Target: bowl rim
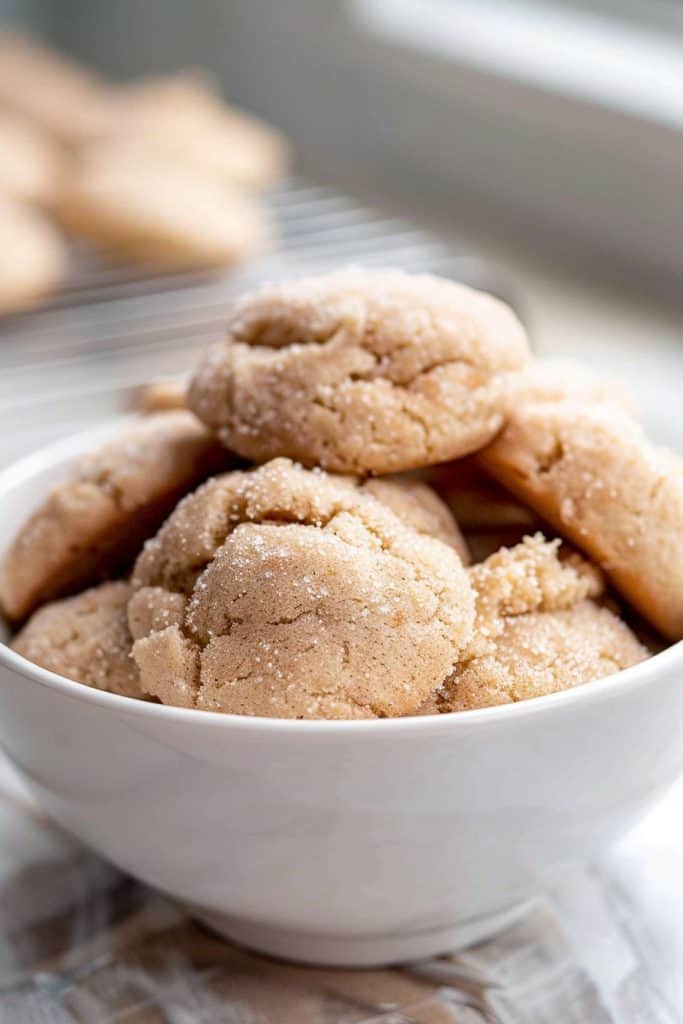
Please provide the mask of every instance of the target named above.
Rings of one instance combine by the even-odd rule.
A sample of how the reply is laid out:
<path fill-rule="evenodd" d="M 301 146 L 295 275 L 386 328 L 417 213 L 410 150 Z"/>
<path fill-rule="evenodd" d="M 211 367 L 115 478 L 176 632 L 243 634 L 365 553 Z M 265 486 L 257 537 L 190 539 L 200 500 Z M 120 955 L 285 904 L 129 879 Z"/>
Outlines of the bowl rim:
<path fill-rule="evenodd" d="M 516 722 L 533 716 L 583 704 L 594 704 L 629 694 L 677 670 L 683 675 L 683 640 L 637 664 L 597 680 L 551 694 L 507 704 L 437 715 L 417 715 L 393 718 L 358 720 L 332 719 L 292 719 L 242 715 L 166 705 L 119 695 L 85 685 L 38 666 L 0 642 L 0 667 L 64 695 L 115 712 L 123 712 L 127 715 L 217 729 L 237 730 L 246 733 L 293 734 L 299 737 L 342 734 L 348 738 L 350 734 L 370 736 L 375 740 L 383 736 L 418 733 L 445 732 L 454 736 L 473 727 L 484 727 Z"/>
<path fill-rule="evenodd" d="M 614 696 L 613 691 L 625 695 L 650 683 L 659 676 L 678 669 L 683 677 L 683 640 L 674 643 L 644 661 L 597 680 L 551 694 L 511 703 L 438 715 L 421 715 L 369 720 L 292 719 L 232 714 L 155 703 L 102 691 L 65 677 L 34 664 L 0 640 L 0 667 L 69 697 L 116 712 L 197 726 L 201 724 L 213 729 L 234 729 L 244 732 L 305 736 L 358 734 L 377 738 L 402 734 L 444 732 L 455 735 L 472 727 L 485 727 L 523 719 L 559 708 L 604 701 Z M 137 414 L 130 414 L 109 419 L 100 425 L 48 444 L 12 463 L 0 472 L 0 498 L 39 471 L 77 454 L 84 453 L 97 442 L 115 434 L 123 425 L 141 420 Z"/>

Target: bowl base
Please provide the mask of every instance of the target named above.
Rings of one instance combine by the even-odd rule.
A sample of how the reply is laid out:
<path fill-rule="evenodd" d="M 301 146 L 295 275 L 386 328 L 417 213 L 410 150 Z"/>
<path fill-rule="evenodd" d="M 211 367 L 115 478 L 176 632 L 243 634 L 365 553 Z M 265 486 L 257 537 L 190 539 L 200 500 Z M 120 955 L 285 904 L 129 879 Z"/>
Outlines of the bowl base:
<path fill-rule="evenodd" d="M 360 968 L 381 967 L 410 962 L 457 951 L 485 939 L 515 923 L 529 908 L 534 901 L 528 900 L 497 912 L 477 917 L 449 927 L 422 931 L 410 934 L 395 934 L 364 936 L 336 936 L 271 928 L 267 926 L 194 907 L 187 907 L 192 916 L 227 940 L 257 952 L 283 960 L 312 965 L 345 968 Z"/>

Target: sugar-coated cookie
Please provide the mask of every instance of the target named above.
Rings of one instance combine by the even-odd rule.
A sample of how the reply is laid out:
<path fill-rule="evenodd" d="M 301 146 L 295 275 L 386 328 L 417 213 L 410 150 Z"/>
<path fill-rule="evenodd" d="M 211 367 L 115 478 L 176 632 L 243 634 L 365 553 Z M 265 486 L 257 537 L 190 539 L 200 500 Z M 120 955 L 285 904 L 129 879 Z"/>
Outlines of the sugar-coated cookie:
<path fill-rule="evenodd" d="M 397 517 L 420 533 L 435 537 L 454 548 L 465 565 L 469 564 L 470 556 L 467 544 L 449 508 L 432 488 L 420 481 L 406 475 L 367 478 L 360 486 L 361 490 L 370 494 L 391 509 Z"/>
<path fill-rule="evenodd" d="M 70 145 L 78 143 L 100 131 L 103 125 L 109 122 L 112 110 L 112 93 L 98 76 L 65 56 L 49 49 L 36 40 L 10 31 L 3 31 L 0 35 L 0 106 L 34 122 L 61 142 Z"/>
<path fill-rule="evenodd" d="M 7 112 L 0 110 L 0 193 L 22 200 L 44 204 L 49 202 L 57 189 L 63 172 L 64 163 L 61 155 L 51 139 L 27 122 Z"/>
<path fill-rule="evenodd" d="M 422 472 L 422 478 L 434 488 L 453 513 L 463 532 L 473 562 L 483 561 L 501 547 L 512 547 L 521 542 L 525 534 L 547 529 L 541 518 L 527 505 L 519 501 L 479 466 L 475 455 L 467 458 L 431 467 Z M 571 360 L 559 358 L 536 359 L 509 379 L 507 415 L 513 417 L 519 407 L 532 401 L 557 402 L 572 399 L 618 406 L 628 412 L 634 412 L 634 400 L 628 389 L 619 382 L 596 374 L 591 370 Z"/>
<path fill-rule="evenodd" d="M 127 620 L 127 607 L 131 592 L 129 584 L 123 581 L 106 583 L 71 597 L 45 605 L 35 613 L 11 643 L 13 649 L 37 665 L 88 686 L 125 696 L 143 697 L 139 685 L 137 668 L 131 656 L 132 641 Z"/>
<path fill-rule="evenodd" d="M 76 591 L 120 570 L 135 557 L 145 539 L 153 534 L 180 498 L 209 475 L 230 465 L 230 457 L 189 412 L 171 412 L 144 419 L 113 441 L 82 459 L 70 480 L 56 487 L 19 532 L 0 563 L 0 606 L 10 621 L 21 621 L 40 604 Z"/>
<path fill-rule="evenodd" d="M 630 630 L 611 610 L 594 603 L 602 588 L 600 577 L 592 567 L 575 556 L 563 562 L 557 558 L 558 541 L 546 543 L 539 534 L 512 549 L 503 549 L 469 571 L 476 598 L 475 637 L 432 704 L 427 703 L 422 713 L 465 710 L 519 701 L 560 691 L 607 676 L 642 660 L 649 654 Z"/>
<path fill-rule="evenodd" d="M 0 196 L 0 315 L 20 311 L 32 307 L 48 296 L 60 283 L 66 271 L 66 251 L 62 239 L 45 217 L 37 211 L 21 203 Z"/>
<path fill-rule="evenodd" d="M 248 188 L 262 188 L 272 184 L 284 176 L 288 163 L 288 148 L 284 139 L 275 129 L 256 118 L 224 104 L 201 76 L 191 72 L 181 72 L 175 75 L 132 82 L 119 91 L 117 109 L 105 137 L 114 142 L 135 140 L 136 144 L 173 162 L 185 164 L 218 181 Z"/>
<path fill-rule="evenodd" d="M 269 243 L 270 229 L 267 217 L 260 204 L 250 197 L 196 174 L 194 170 L 151 154 L 136 146 L 113 142 L 89 147 L 56 201 L 56 214 L 67 229 L 84 237 L 124 259 L 168 269 L 213 267 L 237 265 L 257 254 Z"/>
<path fill-rule="evenodd" d="M 236 303 L 228 319 L 227 339 L 210 349 L 192 379 L 189 398 L 191 407 L 230 447 L 256 462 L 282 455 L 339 472 L 382 474 L 415 468 L 461 456 L 484 446 L 501 429 L 507 373 L 521 368 L 529 358 L 525 332 L 512 311 L 493 297 L 436 276 L 353 269 L 266 288 Z"/>
<path fill-rule="evenodd" d="M 477 457 L 482 467 L 580 548 L 589 554 L 607 573 L 616 589 L 650 622 L 666 636 L 675 640 L 683 637 L 683 459 L 648 442 L 640 426 L 628 415 L 615 407 L 574 402 L 522 404 L 493 443 Z"/>
<path fill-rule="evenodd" d="M 135 593 L 129 605 L 129 620 L 143 689 L 166 703 L 246 715 L 303 718 L 370 718 L 413 713 L 446 676 L 472 634 L 473 592 L 459 557 L 451 547 L 406 526 L 383 504 L 346 481 L 280 459 L 254 470 L 227 474 L 212 480 L 182 502 L 140 554 L 132 576 Z"/>

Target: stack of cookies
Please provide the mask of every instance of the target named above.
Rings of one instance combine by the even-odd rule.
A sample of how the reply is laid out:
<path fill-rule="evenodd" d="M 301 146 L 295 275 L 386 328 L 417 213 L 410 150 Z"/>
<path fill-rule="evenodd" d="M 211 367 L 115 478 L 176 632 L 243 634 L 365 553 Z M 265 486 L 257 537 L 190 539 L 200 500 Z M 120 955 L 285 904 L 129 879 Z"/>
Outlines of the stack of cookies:
<path fill-rule="evenodd" d="M 654 446 L 644 436 L 621 389 L 595 380 L 589 373 L 552 370 L 531 361 L 525 330 L 510 309 L 493 297 L 441 278 L 388 271 L 348 270 L 267 288 L 236 303 L 228 315 L 227 337 L 207 351 L 186 390 L 186 407 L 145 415 L 134 429 L 92 456 L 36 510 L 7 551 L 0 572 L 0 598 L 7 619 L 17 627 L 13 648 L 38 664 L 93 687 L 188 708 L 270 717 L 359 719 L 438 714 L 519 701 L 584 684 L 637 663 L 651 654 L 642 637 L 673 641 L 683 637 L 683 468 L 679 456 Z"/>
<path fill-rule="evenodd" d="M 271 226 L 258 192 L 276 182 L 287 172 L 288 154 L 284 140 L 273 128 L 224 104 L 209 82 L 198 73 L 188 72 L 116 86 L 32 40 L 8 32 L 0 35 L 0 241 L 0 314 L 22 309 L 40 301 L 60 284 L 67 265 L 61 229 L 84 239 L 117 258 L 163 269 L 225 267 L 240 263 L 261 251 L 270 242 Z"/>

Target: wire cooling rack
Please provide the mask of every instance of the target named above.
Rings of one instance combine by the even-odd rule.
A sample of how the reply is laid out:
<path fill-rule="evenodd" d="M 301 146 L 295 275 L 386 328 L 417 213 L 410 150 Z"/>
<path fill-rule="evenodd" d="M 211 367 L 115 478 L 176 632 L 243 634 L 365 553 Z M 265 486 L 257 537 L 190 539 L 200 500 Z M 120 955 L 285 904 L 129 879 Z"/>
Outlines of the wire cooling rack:
<path fill-rule="evenodd" d="M 142 384 L 156 377 L 184 373 L 195 363 L 198 350 L 222 336 L 226 309 L 234 296 L 261 283 L 353 263 L 366 266 L 395 266 L 410 271 L 430 271 L 458 279 L 513 300 L 507 283 L 494 267 L 458 253 L 451 245 L 405 221 L 382 214 L 332 190 L 295 177 L 266 197 L 278 232 L 279 244 L 268 256 L 229 274 L 186 273 L 160 275 L 104 261 L 85 249 L 74 245 L 70 255 L 70 270 L 62 289 L 40 308 L 16 316 L 0 318 L 0 465 L 48 441 L 130 408 L 133 392 Z"/>

